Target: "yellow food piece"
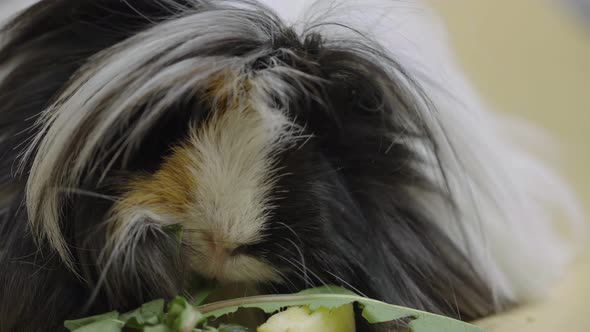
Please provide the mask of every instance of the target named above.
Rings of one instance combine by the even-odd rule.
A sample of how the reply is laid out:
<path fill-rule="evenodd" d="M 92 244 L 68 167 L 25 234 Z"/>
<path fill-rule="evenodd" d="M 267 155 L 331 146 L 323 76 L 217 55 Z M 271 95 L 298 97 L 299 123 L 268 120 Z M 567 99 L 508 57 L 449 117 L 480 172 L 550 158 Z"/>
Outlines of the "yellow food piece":
<path fill-rule="evenodd" d="M 308 307 L 292 307 L 269 318 L 267 322 L 258 328 L 256 332 L 355 332 L 355 321 L 353 307 L 351 303 L 331 310 L 324 308 L 320 308 L 312 312 Z"/>

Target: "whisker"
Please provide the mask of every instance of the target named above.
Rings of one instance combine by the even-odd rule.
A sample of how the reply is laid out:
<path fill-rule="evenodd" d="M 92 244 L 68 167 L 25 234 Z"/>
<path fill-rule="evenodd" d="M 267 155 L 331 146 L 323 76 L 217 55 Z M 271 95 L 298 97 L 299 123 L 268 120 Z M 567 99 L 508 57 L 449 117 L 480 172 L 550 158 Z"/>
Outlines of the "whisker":
<path fill-rule="evenodd" d="M 311 270 L 304 266 L 300 263 L 295 260 L 289 260 L 283 257 L 285 259 L 292 264 L 298 263 L 298 264 L 297 268 L 301 271 L 303 268 L 306 272 L 305 274 L 306 276 L 308 272 L 309 273 L 316 279 L 324 286 L 328 287 L 328 285 L 324 280 Z M 278 246 L 282 248 L 286 251 L 288 252 L 288 250 L 283 246 L 279 244 L 277 244 Z M 306 287 L 312 287 L 315 285 L 311 281 L 310 286 L 306 284 Z M 303 280 L 312 280 L 307 277 L 308 278 Z"/>
<path fill-rule="evenodd" d="M 306 281 L 310 280 L 309 275 L 308 277 L 308 272 L 312 273 L 320 282 L 320 283 L 325 284 L 325 282 L 315 274 L 311 270 L 307 268 L 305 258 L 303 251 L 300 246 L 298 246 L 295 242 L 288 238 L 283 239 L 287 241 L 292 244 L 297 251 L 301 260 L 300 264 L 303 270 L 303 277 L 306 282 L 306 286 L 308 286 Z M 291 232 L 299 242 L 300 244 L 304 244 L 303 243 L 299 235 L 292 227 L 287 224 L 283 222 L 277 222 L 277 224 L 283 226 Z M 284 248 L 287 252 L 289 251 Z"/>
<path fill-rule="evenodd" d="M 277 222 L 278 225 L 281 225 L 288 229 L 291 233 L 295 235 L 295 236 L 301 244 L 302 243 L 301 238 L 300 240 L 299 234 L 296 233 L 292 227 L 283 222 Z"/>
<path fill-rule="evenodd" d="M 316 274 L 305 266 L 305 265 L 295 260 L 289 260 L 285 258 L 284 259 L 286 260 L 290 263 L 294 265 L 297 263 L 297 267 L 303 274 L 303 279 L 306 283 L 306 287 L 314 287 L 314 282 L 308 282 L 312 280 L 308 277 L 308 273 L 309 273 L 319 281 L 322 285 L 327 286 L 328 286 L 326 282 Z M 289 250 L 280 244 L 275 244 L 287 252 L 289 252 Z M 294 245 L 296 244 L 292 241 L 285 239 L 289 241 L 293 244 Z M 296 249 L 298 249 L 297 245 L 296 247 L 295 245 Z"/>
<path fill-rule="evenodd" d="M 308 269 L 306 268 L 305 259 L 303 252 L 297 244 L 293 241 L 287 238 L 285 238 L 285 240 L 291 243 L 295 248 L 298 252 L 300 257 L 301 263 L 303 270 L 304 277 L 307 281 L 308 277 L 307 272 Z"/>
<path fill-rule="evenodd" d="M 358 294 L 364 297 L 369 297 L 351 284 L 337 275 L 328 270 L 325 270 L 323 271 L 329 274 L 338 280 L 349 288 L 354 291 Z"/>
<path fill-rule="evenodd" d="M 313 281 L 305 278 L 302 273 L 303 272 L 300 266 L 294 261 L 286 257 L 279 254 L 277 254 L 277 257 L 283 260 L 291 265 L 296 269 L 297 269 L 297 276 L 302 279 L 305 283 L 307 288 L 308 287 L 313 287 Z M 299 289 L 295 285 L 292 281 L 290 281 L 295 290 Z"/>
<path fill-rule="evenodd" d="M 289 279 L 284 272 L 276 268 L 274 268 L 274 271 L 280 276 L 282 280 L 284 280 L 290 284 L 285 285 L 293 291 L 297 291 L 298 289 L 291 279 Z M 268 284 L 272 286 L 276 294 L 278 294 L 278 290 L 274 286 L 272 282 L 267 282 Z"/>

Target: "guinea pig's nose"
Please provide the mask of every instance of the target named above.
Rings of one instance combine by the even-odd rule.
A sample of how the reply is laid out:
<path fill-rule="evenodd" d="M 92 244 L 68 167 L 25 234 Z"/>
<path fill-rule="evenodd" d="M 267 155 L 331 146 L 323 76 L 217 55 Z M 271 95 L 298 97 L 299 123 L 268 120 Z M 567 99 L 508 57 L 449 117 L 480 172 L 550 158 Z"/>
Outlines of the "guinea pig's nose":
<path fill-rule="evenodd" d="M 223 260 L 246 253 L 248 247 L 244 245 L 240 245 L 227 241 L 221 240 L 209 234 L 205 235 L 205 240 L 210 251 L 216 258 Z"/>

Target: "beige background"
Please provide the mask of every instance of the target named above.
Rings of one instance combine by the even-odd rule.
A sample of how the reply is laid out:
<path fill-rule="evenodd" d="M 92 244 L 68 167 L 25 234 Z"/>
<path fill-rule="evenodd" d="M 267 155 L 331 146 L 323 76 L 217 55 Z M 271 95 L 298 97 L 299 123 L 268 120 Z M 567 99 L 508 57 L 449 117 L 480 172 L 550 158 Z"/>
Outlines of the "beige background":
<path fill-rule="evenodd" d="M 446 21 L 452 41 L 461 65 L 486 101 L 496 109 L 527 118 L 548 131 L 560 140 L 564 153 L 564 173 L 575 187 L 586 210 L 590 212 L 590 168 L 590 43 L 590 23 L 586 26 L 580 21 L 575 20 L 552 0 L 430 0 Z M 586 254 L 580 258 L 569 274 L 553 291 L 551 297 L 545 301 L 520 308 L 499 317 L 483 321 L 479 324 L 491 332 L 545 332 L 554 331 L 583 332 L 590 331 L 590 255 Z"/>

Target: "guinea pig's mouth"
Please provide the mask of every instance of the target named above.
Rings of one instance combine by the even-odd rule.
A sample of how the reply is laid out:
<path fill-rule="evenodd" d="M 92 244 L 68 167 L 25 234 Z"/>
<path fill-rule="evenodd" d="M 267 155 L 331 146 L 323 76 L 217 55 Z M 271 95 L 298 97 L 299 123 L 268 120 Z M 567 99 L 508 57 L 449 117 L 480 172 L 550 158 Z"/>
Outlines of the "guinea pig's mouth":
<path fill-rule="evenodd" d="M 244 254 L 229 255 L 222 253 L 214 253 L 214 254 L 201 257 L 195 259 L 194 265 L 198 270 L 201 275 L 208 279 L 213 280 L 220 284 L 253 284 L 260 281 L 273 282 L 280 282 L 280 275 L 276 270 L 268 264 L 252 256 Z"/>

